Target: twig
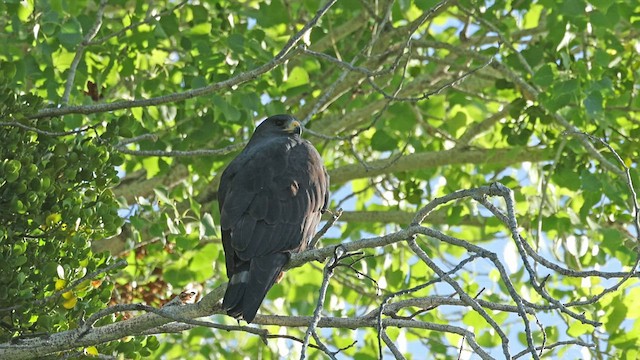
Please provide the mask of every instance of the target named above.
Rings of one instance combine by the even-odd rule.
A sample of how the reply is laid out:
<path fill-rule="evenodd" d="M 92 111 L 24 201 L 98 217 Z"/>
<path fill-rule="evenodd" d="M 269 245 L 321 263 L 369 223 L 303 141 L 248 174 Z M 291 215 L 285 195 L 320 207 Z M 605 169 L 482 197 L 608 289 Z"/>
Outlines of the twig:
<path fill-rule="evenodd" d="M 407 242 L 409 246 L 415 254 L 441 278 L 451 286 L 465 303 L 471 307 L 496 331 L 502 342 L 502 349 L 506 358 L 510 358 L 509 339 L 501 328 L 483 308 L 461 288 L 459 284 L 452 279 L 432 261 L 428 255 L 421 249 L 413 238 L 410 238 Z M 524 320 L 526 323 L 526 314 Z"/>
<path fill-rule="evenodd" d="M 545 349 L 549 350 L 559 346 L 572 345 L 576 345 L 584 347 L 594 348 L 596 345 L 592 343 L 586 343 L 578 339 L 575 340 L 561 341 L 551 344 L 550 344 L 543 348 L 542 346 L 536 348 L 536 350 L 541 350 Z M 526 349 L 513 356 L 512 360 L 513 359 L 517 359 L 524 356 L 530 352 L 530 350 Z"/>
<path fill-rule="evenodd" d="M 545 289 L 538 284 L 535 272 L 528 260 L 523 239 L 519 236 L 517 221 L 515 215 L 515 208 L 513 196 L 513 192 L 502 184 L 495 183 L 490 187 L 493 187 L 492 196 L 498 195 L 504 199 L 507 210 L 507 216 L 502 215 L 499 210 L 485 199 L 476 197 L 475 199 L 484 205 L 490 211 L 506 223 L 509 228 L 511 236 L 515 243 L 526 270 L 529 275 L 529 281 L 536 291 L 545 299 L 556 306 L 561 311 L 574 318 L 584 323 L 589 324 L 595 327 L 601 324 L 595 321 L 590 320 L 583 315 L 573 312 L 560 302 L 547 293 Z M 538 358 L 538 354 L 534 351 L 533 338 L 527 321 L 525 319 L 525 333 L 527 337 L 529 347 L 534 358 Z M 508 287 L 514 299 L 520 308 L 523 301 L 514 289 Z"/>
<path fill-rule="evenodd" d="M 523 317 L 535 310 L 559 310 L 581 321 L 585 319 L 584 315 L 576 314 L 568 309 L 573 305 L 556 301 L 546 305 L 529 304 L 516 294 L 505 270 L 495 254 L 469 242 L 446 235 L 436 230 L 421 226 L 415 223 L 405 228 L 385 235 L 317 249 L 310 249 L 302 253 L 293 255 L 288 267 L 295 267 L 312 260 L 343 259 L 343 254 L 366 248 L 381 247 L 405 241 L 418 233 L 466 249 L 472 258 L 483 257 L 493 262 L 516 305 L 495 304 L 470 297 L 464 297 L 458 288 L 454 288 L 461 299 L 434 300 L 436 305 L 448 303 L 458 306 L 471 306 L 481 314 L 473 304 L 483 308 L 517 313 L 528 326 Z M 376 329 L 391 327 L 411 328 L 454 333 L 464 337 L 471 348 L 483 359 L 492 358 L 477 343 L 472 332 L 454 326 L 430 323 L 411 318 L 396 318 L 393 313 L 404 307 L 419 306 L 429 309 L 429 298 L 400 301 L 386 306 L 386 314 L 391 317 L 379 320 L 370 313 L 363 317 L 349 318 L 321 317 L 322 308 L 317 307 L 313 317 L 287 317 L 258 316 L 253 323 L 260 324 L 310 328 L 312 323 L 316 324 L 309 335 L 319 340 L 314 328 L 355 328 L 370 327 Z M 78 329 L 49 335 L 44 345 L 41 339 L 28 339 L 16 344 L 0 344 L 0 355 L 9 356 L 30 350 L 36 356 L 67 350 L 69 346 L 87 346 L 146 331 L 173 331 L 190 328 L 186 325 L 163 326 L 166 322 L 156 316 L 149 317 L 145 314 L 125 321 L 93 328 L 75 343 L 68 343 L 69 334 L 79 334 Z M 416 220 L 421 221 L 437 206 L 461 197 L 471 197 L 481 202 L 500 220 L 505 222 L 519 247 L 520 254 L 527 265 L 528 243 L 517 233 L 518 226 L 515 216 L 513 193 L 507 188 L 498 184 L 462 191 L 453 196 L 439 198 L 428 204 L 416 214 Z M 214 306 L 222 296 L 223 289 L 206 295 L 200 303 L 194 305 L 174 306 L 155 310 L 172 313 L 170 319 L 198 318 L 223 311 Z M 572 276 L 598 276 L 603 278 L 640 277 L 640 273 L 634 270 L 626 272 L 576 271 L 559 268 Z M 507 204 L 507 216 L 486 200 L 485 196 L 502 196 Z M 535 288 L 546 299 L 545 281 L 537 282 L 534 271 L 527 268 Z M 534 347 L 530 339 L 524 353 L 539 356 L 536 350 L 553 348 L 553 344 Z M 445 274 L 454 272 L 446 272 L 434 266 L 439 281 L 445 281 L 453 286 L 453 279 L 444 277 L 436 269 Z M 191 321 L 193 325 L 214 327 L 208 322 Z M 426 254 L 411 247 L 423 260 Z M 336 257 L 338 248 L 342 255 Z"/>
<path fill-rule="evenodd" d="M 486 194 L 490 189 L 486 187 L 477 188 L 458 190 L 448 194 L 441 197 L 437 197 L 428 203 L 417 212 L 413 219 L 411 223 L 417 225 L 423 222 L 431 213 L 434 210 L 441 205 L 455 200 Z"/>
<path fill-rule="evenodd" d="M 461 360 L 463 353 L 465 349 L 465 337 L 461 337 L 460 343 L 457 360 Z"/>
<path fill-rule="evenodd" d="M 85 48 L 88 44 L 97 34 L 101 27 L 105 8 L 108 2 L 107 0 L 101 0 L 96 15 L 96 19 L 94 24 L 90 30 L 87 33 L 82 41 L 78 46 L 75 54 L 69 69 L 65 88 L 61 102 L 62 105 L 66 105 L 69 100 L 71 89 L 72 89 L 76 73 L 79 63 L 82 58 Z"/>
<path fill-rule="evenodd" d="M 64 351 L 81 346 L 89 346 L 120 338 L 129 335 L 160 333 L 164 331 L 169 332 L 191 328 L 192 325 L 166 326 L 168 317 L 151 314 L 146 314 L 127 320 L 94 328 L 84 337 L 76 341 L 70 340 L 77 337 L 80 329 L 65 331 L 47 336 L 46 344 L 36 339 L 19 343 L 0 343 L 0 355 L 10 359 L 18 356 L 25 357 L 25 352 L 29 352 L 30 356 L 35 358 L 56 352 Z M 393 319 L 383 319 L 383 326 L 390 327 L 424 329 L 442 332 L 449 332 L 466 337 L 471 348 L 484 360 L 493 358 L 476 343 L 474 333 L 460 327 L 413 320 Z M 175 317 L 179 316 L 181 322 L 183 317 L 193 318 L 207 316 L 217 312 L 222 314 L 223 310 L 215 306 L 223 296 L 225 286 L 221 286 L 205 296 L 197 305 L 171 306 L 158 310 L 172 313 Z M 375 319 L 359 317 L 355 318 L 325 317 L 319 320 L 318 327 L 325 328 L 344 328 L 353 329 L 366 327 L 377 328 L 377 323 Z M 259 315 L 254 320 L 255 324 L 295 327 L 307 327 L 313 319 L 312 317 L 284 316 L 271 316 Z"/>
<path fill-rule="evenodd" d="M 550 170 L 548 176 L 544 176 L 544 172 L 542 175 L 541 193 L 540 198 L 540 203 L 538 208 L 537 225 L 535 237 L 536 250 L 539 249 L 542 235 L 543 210 L 547 197 L 547 191 L 550 181 L 551 177 L 560 161 L 562 154 L 567 142 L 565 137 L 563 138 L 557 149 L 556 154 L 554 159 Z"/>
<path fill-rule="evenodd" d="M 394 293 L 387 295 L 383 300 L 378 308 L 375 313 L 378 325 L 378 351 L 379 359 L 382 359 L 382 335 L 381 337 L 382 322 L 383 320 L 382 315 L 387 307 L 388 302 L 392 299 L 399 296 L 404 295 L 415 292 L 442 281 L 442 279 L 439 275 L 437 278 L 409 289 L 404 289 Z M 468 263 L 480 256 L 474 253 L 472 256 L 463 260 L 455 267 L 451 270 L 446 273 L 448 274 L 453 274 L 460 270 Z"/>
<path fill-rule="evenodd" d="M 139 136 L 122 140 L 117 144 L 114 147 L 117 149 L 129 144 L 138 142 L 144 140 L 149 140 L 154 141 L 154 142 L 158 140 L 158 135 L 154 134 L 144 134 Z"/>
<path fill-rule="evenodd" d="M 303 341 L 301 352 L 300 360 L 304 360 L 306 356 L 306 351 L 311 335 L 315 333 L 315 330 L 320 320 L 327 289 L 331 277 L 335 268 L 345 252 L 341 246 L 339 246 L 334 249 L 334 254 L 333 258 L 329 260 L 325 266 L 323 274 L 323 280 L 319 291 L 319 295 L 312 319 L 305 334 Z"/>
<path fill-rule="evenodd" d="M 411 38 L 417 29 L 440 9 L 447 4 L 448 0 L 444 0 L 437 4 L 428 11 L 426 11 L 417 19 L 412 24 L 408 32 L 405 46 L 401 47 L 401 51 L 390 68 L 379 72 L 373 72 L 365 68 L 354 66 L 357 61 L 364 56 L 369 57 L 371 51 L 376 43 L 380 40 L 380 36 L 390 18 L 392 8 L 394 1 L 389 1 L 384 14 L 381 18 L 381 23 L 376 23 L 372 37 L 367 46 L 361 51 L 349 62 L 321 53 L 304 48 L 301 52 L 314 56 L 320 57 L 338 64 L 345 68 L 336 81 L 333 82 L 329 88 L 324 90 L 321 97 L 307 114 L 302 122 L 304 126 L 309 122 L 312 117 L 326 105 L 328 101 L 333 95 L 338 85 L 344 81 L 347 75 L 353 71 L 359 72 L 366 75 L 366 80 L 376 89 L 380 89 L 373 81 L 373 77 L 392 72 L 396 69 L 404 53 L 404 49 L 410 47 Z M 311 132 L 314 136 L 325 137 L 327 136 L 315 132 Z M 409 63 L 409 59 L 406 60 L 404 71 L 406 73 L 406 67 Z M 397 96 L 397 92 L 393 95 Z M 398 87 L 400 89 L 401 83 Z"/>
<path fill-rule="evenodd" d="M 337 80 L 333 81 L 329 87 L 323 91 L 322 95 L 315 103 L 313 107 L 301 122 L 303 126 L 307 124 L 316 113 L 318 113 L 333 95 L 338 85 L 344 81 L 349 73 L 349 71 L 343 71 L 340 75 Z M 355 56 L 350 65 L 356 62 L 359 56 Z M 305 46 L 302 51 L 307 48 Z"/>
<path fill-rule="evenodd" d="M 413 224 L 401 230 L 388 234 L 340 244 L 348 252 L 352 252 L 363 249 L 385 246 L 397 243 L 417 234 L 425 235 L 448 243 L 452 245 L 463 247 L 468 251 L 483 256 L 488 257 L 491 255 L 484 248 L 442 233 L 434 229 Z M 300 253 L 292 254 L 291 259 L 285 267 L 288 269 L 300 266 L 310 261 L 318 261 L 323 262 L 328 258 L 333 256 L 334 250 L 337 245 L 330 245 L 325 247 L 316 249 L 310 249 Z M 549 263 L 551 269 L 557 269 L 565 274 L 577 277 L 581 277 L 596 276 L 608 279 L 613 278 L 620 278 L 628 275 L 628 272 L 610 272 L 593 270 L 585 271 L 574 271 L 557 267 L 553 267 L 554 263 Z M 489 186 L 479 187 L 468 191 L 480 193 L 489 193 Z M 633 272 L 633 277 L 640 278 L 640 272 Z"/>
<path fill-rule="evenodd" d="M 533 314 L 539 329 L 542 335 L 543 339 L 542 338 L 542 343 L 539 347 L 539 355 L 541 358 L 543 354 L 543 350 L 544 350 L 548 340 L 546 331 L 543 325 L 540 320 L 536 314 Z"/>
<path fill-rule="evenodd" d="M 222 89 L 234 87 L 238 85 L 254 79 L 261 75 L 270 71 L 298 53 L 294 47 L 311 28 L 316 25 L 319 20 L 337 0 L 329 0 L 302 29 L 291 38 L 277 55 L 269 61 L 251 70 L 239 74 L 228 79 L 199 88 L 177 93 L 146 99 L 113 102 L 109 103 L 80 106 L 72 106 L 57 108 L 52 108 L 44 109 L 28 117 L 30 119 L 39 119 L 59 116 L 69 114 L 91 114 L 101 112 L 107 112 L 124 109 L 153 106 L 173 102 L 183 101 L 194 97 L 206 95 Z"/>
<path fill-rule="evenodd" d="M 400 316 L 396 314 L 402 309 L 410 307 L 416 307 L 420 308 L 422 312 L 437 308 L 438 306 L 445 305 L 466 307 L 467 305 L 461 300 L 452 296 L 454 294 L 447 296 L 440 296 L 436 295 L 424 297 L 412 298 L 405 300 L 401 300 L 385 305 L 382 314 L 399 319 L 415 319 L 414 313 L 408 316 Z M 477 299 L 476 301 L 483 307 L 495 311 L 517 313 L 518 311 L 517 306 Z M 548 307 L 539 305 L 535 307 L 527 307 L 527 314 L 535 314 L 535 310 L 547 310 Z M 364 317 L 378 318 L 379 307 L 367 313 Z M 438 278 L 429 282 L 436 283 L 443 281 Z M 453 270 L 447 273 L 455 273 Z"/>
<path fill-rule="evenodd" d="M 13 126 L 37 133 L 37 134 L 49 136 L 64 136 L 82 133 L 86 131 L 91 129 L 95 129 L 98 125 L 87 126 L 74 130 L 59 132 L 55 132 L 44 130 L 29 126 L 19 122 L 15 121 L 9 122 L 0 122 L 0 127 L 9 127 Z"/>
<path fill-rule="evenodd" d="M 534 87 L 510 68 L 497 59 L 485 56 L 475 51 L 465 49 L 461 49 L 453 45 L 445 43 L 429 40 L 420 39 L 415 42 L 427 47 L 441 48 L 457 54 L 461 56 L 466 56 L 486 63 L 491 61 L 492 68 L 504 75 L 508 79 L 516 83 L 527 98 L 538 99 L 540 95 L 540 91 Z M 582 143 L 589 154 L 595 158 L 611 171 L 622 176 L 623 172 L 601 155 L 588 140 L 581 139 Z M 576 127 L 569 122 L 559 111 L 551 111 L 545 108 L 545 111 L 568 131 L 579 131 Z"/>
<path fill-rule="evenodd" d="M 229 154 L 242 148 L 246 144 L 243 142 L 239 142 L 220 149 L 205 149 L 185 151 L 175 150 L 171 151 L 155 150 L 131 150 L 123 146 L 115 148 L 118 151 L 122 153 L 137 156 L 164 157 L 182 157 L 205 156 L 219 156 Z"/>
<path fill-rule="evenodd" d="M 391 101 L 406 102 L 417 102 L 430 99 L 432 96 L 440 94 L 444 90 L 449 88 L 463 81 L 475 73 L 491 65 L 494 60 L 491 58 L 482 65 L 472 69 L 465 72 L 461 75 L 452 80 L 446 82 L 435 89 L 424 93 L 420 96 L 416 97 L 398 97 L 398 96 L 386 93 L 384 90 L 378 87 L 374 83 L 370 83 L 374 89 L 382 95 L 386 99 Z"/>
<path fill-rule="evenodd" d="M 382 336 L 381 334 L 382 339 L 390 350 L 396 359 L 397 360 L 406 360 L 406 359 L 399 350 L 393 342 L 388 336 L 385 330 L 383 329 L 381 330 Z"/>
<path fill-rule="evenodd" d="M 147 17 L 143 20 L 125 27 L 120 30 L 116 32 L 103 37 L 92 41 L 86 44 L 88 46 L 95 45 L 99 45 L 114 37 L 117 37 L 125 33 L 130 30 L 140 26 L 141 25 L 146 24 L 161 17 L 169 14 L 173 12 L 187 3 L 188 3 L 188 0 L 184 0 L 172 7 L 173 8 L 166 9 L 156 15 L 151 15 Z"/>
<path fill-rule="evenodd" d="M 517 58 L 529 75 L 533 76 L 534 72 L 527 60 L 524 57 L 513 45 L 510 40 L 503 36 L 501 31 L 492 23 L 488 21 L 482 16 L 478 16 L 473 13 L 460 4 L 457 4 L 458 9 L 469 16 L 476 18 L 479 22 L 489 28 L 489 30 L 496 33 L 500 42 L 506 45 Z"/>
<path fill-rule="evenodd" d="M 318 242 L 340 217 L 344 211 L 340 208 L 335 212 L 333 212 L 328 209 L 327 210 L 331 215 L 331 217 L 325 224 L 321 229 L 321 230 L 317 232 L 311 240 L 307 248 L 310 249 L 314 249 Z"/>
<path fill-rule="evenodd" d="M 389 327 L 425 329 L 442 332 L 448 332 L 465 337 L 470 346 L 481 359 L 489 360 L 494 358 L 490 355 L 481 347 L 477 344 L 474 333 L 465 329 L 455 326 L 421 321 L 401 319 L 393 319 L 387 318 L 383 320 L 382 327 Z M 318 323 L 317 327 L 346 328 L 353 329 L 365 327 L 378 328 L 377 320 L 373 318 L 361 317 L 353 318 L 331 317 L 323 317 Z M 308 326 L 313 317 L 305 316 L 280 316 L 258 315 L 254 320 L 255 324 L 276 325 L 294 327 L 301 327 Z"/>
<path fill-rule="evenodd" d="M 615 157 L 619 164 L 623 167 L 624 171 L 625 183 L 629 189 L 633 211 L 632 215 L 634 218 L 634 225 L 636 232 L 636 239 L 640 245 L 640 206 L 638 203 L 637 194 L 634 187 L 629 168 L 617 152 L 612 148 L 610 144 L 602 139 L 580 131 L 566 131 L 565 134 L 572 135 L 576 135 L 587 138 L 594 142 L 599 142 L 609 149 Z"/>
<path fill-rule="evenodd" d="M 333 360 L 337 360 L 337 359 L 334 354 L 327 347 L 321 340 L 318 335 L 314 330 L 313 335 L 314 339 L 317 343 L 317 347 L 326 354 L 329 358 Z M 303 340 L 303 344 L 304 346 L 304 342 Z"/>

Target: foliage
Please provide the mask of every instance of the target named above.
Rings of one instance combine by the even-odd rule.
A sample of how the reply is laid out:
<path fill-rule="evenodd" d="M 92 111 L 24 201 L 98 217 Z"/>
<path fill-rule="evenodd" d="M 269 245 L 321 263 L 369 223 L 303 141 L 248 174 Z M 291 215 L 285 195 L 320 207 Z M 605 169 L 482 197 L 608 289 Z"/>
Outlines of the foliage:
<path fill-rule="evenodd" d="M 93 254 L 90 248 L 91 240 L 115 234 L 123 222 L 117 213 L 118 206 L 109 187 L 118 181 L 115 167 L 121 159 L 119 154 L 109 154 L 108 140 L 114 137 L 105 131 L 101 136 L 51 136 L 64 131 L 65 123 L 58 121 L 38 125 L 39 132 L 26 131 L 23 127 L 13 126 L 0 128 L 3 145 L 0 149 L 0 211 L 3 227 L 0 231 L 1 254 L 0 285 L 4 290 L 0 296 L 0 308 L 18 308 L 2 316 L 4 340 L 16 335 L 33 332 L 46 332 L 68 328 L 70 321 L 84 311 L 93 312 L 103 307 L 110 298 L 110 289 L 106 283 L 99 289 L 99 281 L 92 283 L 87 279 L 73 287 L 67 285 L 109 264 L 109 254 Z M 4 119 L 13 119 L 26 126 L 36 126 L 36 120 L 24 119 L 43 105 L 41 99 L 32 95 L 17 95 L 4 87 L 0 115 Z"/>
<path fill-rule="evenodd" d="M 326 1 L 159 1 L 154 3 L 120 1 L 9 1 L 1 3 L 0 94 L 0 288 L 0 341 L 17 340 L 38 333 L 59 333 L 82 326 L 80 319 L 111 305 L 141 302 L 158 307 L 187 287 L 203 288 L 205 294 L 226 281 L 215 198 L 218 176 L 264 115 L 288 112 L 305 123 L 305 136 L 320 149 L 332 178 L 332 209 L 345 211 L 318 247 L 351 243 L 408 228 L 416 212 L 433 200 L 461 189 L 477 188 L 497 180 L 514 191 L 519 234 L 531 250 L 521 250 L 519 240 L 480 197 L 462 197 L 437 208 L 422 224 L 434 232 L 417 235 L 418 250 L 404 239 L 360 249 L 363 253 L 342 261 L 332 276 L 321 316 L 358 319 L 357 330 L 332 326 L 317 333 L 338 358 L 377 359 L 379 334 L 362 315 L 375 313 L 389 295 L 417 287 L 422 289 L 388 298 L 385 307 L 419 300 L 382 316 L 387 322 L 410 318 L 423 324 L 450 325 L 473 332 L 474 340 L 448 329 L 387 326 L 383 334 L 409 358 L 451 358 L 461 351 L 481 354 L 467 345 L 473 340 L 493 357 L 506 357 L 500 331 L 506 332 L 510 356 L 545 344 L 541 357 L 634 358 L 640 345 L 640 316 L 633 301 L 638 296 L 638 210 L 632 186 L 640 183 L 637 162 L 640 152 L 638 6 L 635 1 L 424 1 L 336 2 L 315 23 L 311 21 Z M 267 339 L 245 332 L 201 327 L 156 337 L 141 330 L 124 339 L 65 348 L 72 353 L 179 358 L 299 357 L 300 343 L 282 336 L 304 337 L 307 326 L 281 324 L 267 319 L 261 327 L 276 337 Z M 322 265 L 312 262 L 290 269 L 282 282 L 272 289 L 259 313 L 292 316 L 312 316 L 323 277 Z M 95 327 L 128 319 L 136 314 L 122 311 L 99 320 Z M 211 309 L 214 323 L 235 325 L 234 321 Z M 529 316 L 494 305 L 527 306 Z M 478 300 L 495 324 L 468 302 Z M 436 273 L 440 269 L 449 273 L 459 290 Z M 115 259 L 126 259 L 130 266 L 116 271 Z M 308 356 L 321 359 L 324 351 L 308 349 Z M 384 356 L 391 356 L 393 346 L 383 341 Z M 307 24 L 314 26 L 308 33 L 295 35 Z M 504 200 L 492 203 L 504 211 Z"/>

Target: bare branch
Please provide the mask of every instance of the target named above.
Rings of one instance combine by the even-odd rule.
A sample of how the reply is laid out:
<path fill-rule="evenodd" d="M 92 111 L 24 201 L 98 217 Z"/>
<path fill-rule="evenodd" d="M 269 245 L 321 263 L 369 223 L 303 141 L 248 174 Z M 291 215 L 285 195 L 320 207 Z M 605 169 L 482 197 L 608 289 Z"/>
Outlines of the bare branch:
<path fill-rule="evenodd" d="M 311 240 L 308 246 L 308 249 L 314 249 L 317 243 L 341 216 L 343 213 L 343 211 L 340 207 L 335 213 L 327 209 L 327 211 L 332 217 L 325 224 L 321 229 L 321 230 L 317 232 Z"/>
<path fill-rule="evenodd" d="M 32 127 L 16 121 L 12 121 L 10 122 L 0 122 L 0 127 L 18 127 L 41 135 L 50 136 L 64 136 L 78 134 L 83 133 L 91 129 L 95 129 L 98 125 L 87 126 L 79 129 L 59 132 L 55 132 L 44 130 L 39 129 L 35 127 Z"/>
<path fill-rule="evenodd" d="M 319 294 L 313 317 L 305 334 L 302 346 L 300 359 L 304 360 L 306 356 L 306 349 L 308 345 L 310 337 L 313 334 L 316 338 L 315 329 L 321 318 L 321 314 L 323 307 L 326 294 L 328 287 L 329 281 L 333 274 L 334 270 L 344 253 L 344 249 L 339 246 L 334 249 L 334 257 L 326 263 L 323 273 L 323 280 L 319 292 Z"/>
<path fill-rule="evenodd" d="M 117 147 L 116 150 L 122 153 L 136 156 L 163 157 L 182 157 L 205 156 L 222 156 L 234 152 L 243 148 L 246 144 L 242 142 L 240 143 L 233 144 L 220 149 L 202 149 L 186 151 L 174 150 L 170 151 L 156 150 L 131 150 L 123 146 Z"/>
<path fill-rule="evenodd" d="M 397 360 L 404 360 L 406 359 L 388 336 L 385 330 L 383 329 L 382 328 L 381 333 L 382 339 L 390 350 L 396 359 Z M 380 355 L 380 358 L 382 358 L 382 355 Z"/>
<path fill-rule="evenodd" d="M 485 199 L 476 197 L 476 200 L 483 204 L 489 210 L 493 213 L 502 215 L 496 215 L 509 226 L 510 231 L 526 270 L 529 275 L 529 281 L 539 295 L 551 303 L 559 310 L 576 319 L 584 323 L 596 327 L 601 325 L 600 323 L 589 319 L 582 314 L 578 314 L 570 310 L 563 304 L 559 301 L 551 296 L 537 280 L 536 274 L 527 257 L 524 243 L 527 243 L 520 236 L 518 232 L 517 220 L 515 218 L 513 194 L 511 190 L 500 184 L 493 184 L 496 191 L 505 200 L 507 209 L 507 216 L 500 214 L 499 210 Z M 529 348 L 532 349 L 532 356 L 537 357 L 538 355 L 533 350 L 532 337 L 527 321 L 526 333 L 529 344 Z M 513 298 L 519 300 L 518 304 L 521 306 L 522 300 L 514 289 L 509 288 Z M 496 266 L 502 266 L 497 263 Z"/>
<path fill-rule="evenodd" d="M 594 348 L 596 345 L 592 343 L 586 343 L 580 340 L 572 340 L 568 341 L 561 341 L 548 345 L 543 348 L 542 346 L 535 349 L 538 350 L 542 350 L 546 349 L 549 350 L 559 346 L 576 345 L 584 347 Z M 531 352 L 527 349 L 513 356 L 513 359 L 517 359 L 522 357 Z"/>
<path fill-rule="evenodd" d="M 452 279 L 433 262 L 430 258 L 417 244 L 413 238 L 407 241 L 409 246 L 418 257 L 424 262 L 445 281 L 452 287 L 465 303 L 473 308 L 477 313 L 481 315 L 486 322 L 493 328 L 501 339 L 503 352 L 506 358 L 511 358 L 509 347 L 509 339 L 501 328 L 485 310 L 472 298 Z M 526 324 L 526 315 L 525 314 L 524 319 Z"/>
<path fill-rule="evenodd" d="M 145 134 L 132 138 L 128 138 L 119 142 L 119 143 L 115 145 L 115 148 L 119 148 L 124 147 L 129 144 L 138 142 L 139 141 L 146 140 L 157 141 L 159 137 L 155 134 Z"/>
<path fill-rule="evenodd" d="M 326 347 L 319 337 L 316 331 L 312 331 L 314 332 L 312 334 L 317 344 L 316 346 L 326 354 L 329 358 L 333 360 L 337 360 L 337 359 L 333 353 Z M 307 345 L 312 347 L 312 344 Z M 303 341 L 303 345 L 304 347 L 304 343 Z"/>
<path fill-rule="evenodd" d="M 375 313 L 372 311 L 369 315 L 375 315 L 378 322 L 378 352 L 380 359 L 382 356 L 382 334 L 381 330 L 383 329 L 382 324 L 382 314 L 394 314 L 399 310 L 398 306 L 404 307 L 406 303 L 400 302 L 395 303 L 395 306 L 387 305 L 389 301 L 395 297 L 415 292 L 442 281 L 441 276 L 425 283 L 409 289 L 406 289 L 387 295 L 381 303 Z M 468 263 L 474 260 L 479 255 L 474 255 L 462 261 L 455 267 L 446 274 L 453 274 L 460 270 Z M 431 309 L 437 307 L 430 304 L 430 305 L 421 307 L 424 309 Z"/>

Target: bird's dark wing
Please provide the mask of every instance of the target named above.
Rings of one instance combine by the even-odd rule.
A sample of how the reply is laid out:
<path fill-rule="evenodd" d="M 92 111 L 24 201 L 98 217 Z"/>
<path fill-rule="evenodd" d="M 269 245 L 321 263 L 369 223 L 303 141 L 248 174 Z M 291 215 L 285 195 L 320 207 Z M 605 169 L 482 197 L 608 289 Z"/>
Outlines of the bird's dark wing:
<path fill-rule="evenodd" d="M 231 163 L 222 176 L 219 191 L 219 203 L 221 215 L 221 224 L 228 276 L 230 280 L 223 303 L 229 314 L 236 317 L 242 316 L 248 321 L 252 320 L 266 293 L 273 284 L 288 260 L 290 253 L 304 249 L 315 231 L 322 213 L 326 208 L 328 196 L 328 178 L 319 155 L 310 143 L 302 139 L 279 138 L 266 140 L 247 149 Z"/>

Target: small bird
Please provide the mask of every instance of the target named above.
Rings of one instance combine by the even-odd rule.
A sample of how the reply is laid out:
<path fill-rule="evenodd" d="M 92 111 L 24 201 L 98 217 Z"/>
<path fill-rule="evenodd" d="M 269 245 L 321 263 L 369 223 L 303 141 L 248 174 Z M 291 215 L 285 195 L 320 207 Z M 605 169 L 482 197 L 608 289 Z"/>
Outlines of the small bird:
<path fill-rule="evenodd" d="M 329 199 L 329 178 L 320 155 L 310 142 L 301 138 L 302 129 L 300 123 L 291 115 L 274 115 L 263 121 L 257 128 L 245 148 L 228 166 L 223 172 L 218 191 L 218 200 L 221 217 L 222 241 L 225 254 L 227 274 L 229 279 L 222 306 L 230 317 L 252 322 L 269 289 L 281 278 L 283 269 L 291 254 L 305 249 L 315 232 L 322 214 L 327 210 Z"/>

